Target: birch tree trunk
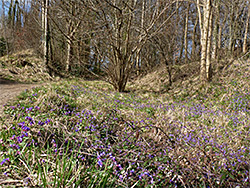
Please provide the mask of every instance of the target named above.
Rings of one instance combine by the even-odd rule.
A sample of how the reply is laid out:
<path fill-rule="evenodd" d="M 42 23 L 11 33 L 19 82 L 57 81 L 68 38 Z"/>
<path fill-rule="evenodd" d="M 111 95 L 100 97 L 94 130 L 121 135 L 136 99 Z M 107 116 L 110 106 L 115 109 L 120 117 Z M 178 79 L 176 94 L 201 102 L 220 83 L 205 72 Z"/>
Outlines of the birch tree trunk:
<path fill-rule="evenodd" d="M 43 0 L 42 3 L 42 20 L 43 36 L 43 56 L 45 57 L 43 57 L 45 65 L 48 67 L 49 55 L 49 50 L 47 49 L 49 49 L 48 45 L 49 45 L 48 26 L 48 10 L 49 0 Z"/>
<path fill-rule="evenodd" d="M 189 62 L 188 61 L 188 27 L 189 13 L 190 4 L 188 2 L 187 9 L 186 17 L 185 24 L 185 34 L 184 39 L 185 41 L 184 40 L 185 52 L 185 63 Z"/>
<path fill-rule="evenodd" d="M 72 57 L 72 47 L 71 42 L 68 38 L 67 41 L 67 55 L 66 64 L 65 71 L 68 72 L 70 71 L 70 64 Z"/>
<path fill-rule="evenodd" d="M 66 22 L 68 22 L 67 29 L 67 39 L 66 37 L 67 45 L 67 55 L 65 71 L 68 72 L 69 72 L 71 68 L 70 69 L 71 60 L 72 62 L 73 50 L 73 45 L 74 37 L 81 23 L 81 21 L 79 21 L 76 23 L 75 23 L 70 19 Z M 74 11 L 73 8 L 72 6 L 72 11 Z"/>
<path fill-rule="evenodd" d="M 67 27 L 68 32 L 67 35 L 68 36 L 66 40 L 67 42 L 67 55 L 66 60 L 65 71 L 68 72 L 70 71 L 70 64 L 72 57 L 72 42 L 71 37 L 72 33 L 71 35 L 72 31 L 72 23 L 70 19 Z"/>
<path fill-rule="evenodd" d="M 218 43 L 218 18 L 216 15 L 214 26 L 215 24 L 213 31 L 213 41 L 212 54 L 212 58 L 213 60 L 217 59 Z"/>
<path fill-rule="evenodd" d="M 247 51 L 247 37 L 248 33 L 249 29 L 248 31 L 250 16 L 250 5 L 248 5 L 248 14 L 246 22 L 245 31 L 244 36 L 243 49 L 243 53 L 244 55 Z"/>
<path fill-rule="evenodd" d="M 179 55 L 178 62 L 181 62 L 182 60 L 183 53 L 184 47 L 184 34 L 185 33 L 181 32 L 181 40 L 180 38 L 181 42 Z M 179 7 L 179 1 L 177 1 L 176 4 L 176 24 L 178 28 L 182 29 L 183 28 L 179 26 L 180 22 L 180 15 L 181 17 L 179 10 L 180 12 Z M 185 24 L 185 21 L 183 21 L 183 24 Z M 181 24 L 182 26 L 182 23 Z"/>
<path fill-rule="evenodd" d="M 208 81 L 210 81 L 212 76 L 211 73 L 211 56 L 212 46 L 211 48 L 212 39 L 213 23 L 212 24 L 213 20 L 213 14 L 211 11 L 209 21 L 208 35 L 207 40 L 207 48 L 206 63 L 206 77 Z"/>
<path fill-rule="evenodd" d="M 234 5 L 231 5 L 230 12 L 230 20 L 229 25 L 230 23 L 229 28 L 229 37 L 228 50 L 229 54 L 232 54 L 233 50 L 233 46 L 234 34 L 234 30 L 235 14 L 235 9 Z"/>
<path fill-rule="evenodd" d="M 215 13 L 213 17 L 214 17 L 214 21 L 213 36 L 213 40 L 212 55 L 212 59 L 215 60 L 217 59 L 218 43 L 218 36 L 219 28 L 218 30 L 219 26 L 219 4 L 220 0 L 219 0 L 215 2 Z"/>
<path fill-rule="evenodd" d="M 211 0 L 204 0 L 203 8 L 203 12 L 201 9 L 201 7 L 200 0 L 197 0 L 197 7 L 199 16 L 199 20 L 201 33 L 201 55 L 200 74 L 200 78 L 203 83 L 208 82 L 210 79 L 211 74 L 210 73 L 210 65 L 211 67 L 210 61 L 207 61 L 207 57 L 208 53 L 207 52 L 211 50 L 208 45 L 209 35 L 209 25 L 211 13 L 212 6 L 211 4 Z"/>
<path fill-rule="evenodd" d="M 6 29 L 5 14 L 5 4 L 4 0 L 2 0 L 2 12 L 3 10 L 2 14 L 3 18 L 2 19 L 2 23 L 4 31 L 4 36 L 5 40 L 6 50 L 7 56 L 9 54 L 8 39 Z"/>
<path fill-rule="evenodd" d="M 146 4 L 145 0 L 142 1 L 142 5 L 141 20 L 141 25 L 140 27 L 141 33 L 144 33 L 144 25 L 145 9 Z M 137 74 L 138 76 L 140 72 L 139 68 L 140 69 L 139 61 L 140 57 L 140 52 L 141 50 L 142 49 L 138 48 L 136 54 L 137 54 L 136 59 L 136 68 Z M 142 39 L 142 35 L 140 35 L 139 41 L 143 40 Z"/>

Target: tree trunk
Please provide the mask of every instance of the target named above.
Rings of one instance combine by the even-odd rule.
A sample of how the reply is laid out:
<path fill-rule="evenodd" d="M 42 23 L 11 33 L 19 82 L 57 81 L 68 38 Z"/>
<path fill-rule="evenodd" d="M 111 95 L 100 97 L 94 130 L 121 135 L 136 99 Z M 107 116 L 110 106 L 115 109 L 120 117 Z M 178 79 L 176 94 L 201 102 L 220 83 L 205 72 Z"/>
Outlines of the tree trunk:
<path fill-rule="evenodd" d="M 141 31 L 139 32 L 141 32 L 139 40 L 140 42 L 142 39 L 142 33 L 144 33 L 144 24 L 145 10 L 146 4 L 145 0 L 142 0 L 142 6 L 141 17 L 141 21 L 140 25 L 141 23 L 140 29 Z M 136 64 L 135 66 L 137 75 L 141 74 L 140 73 L 140 61 L 139 63 L 140 59 L 140 53 L 141 49 L 139 48 L 138 47 L 136 54 Z"/>
<path fill-rule="evenodd" d="M 218 44 L 218 19 L 216 16 L 215 25 L 213 31 L 213 41 L 212 54 L 212 58 L 213 60 L 217 59 Z"/>
<path fill-rule="evenodd" d="M 183 53 L 184 47 L 184 32 L 181 32 L 181 43 L 179 55 L 178 62 L 181 62 L 182 60 Z M 176 23 L 175 23 L 178 29 L 179 28 L 183 28 L 179 26 L 180 19 L 179 8 L 180 4 L 179 6 L 179 1 L 177 1 L 176 6 Z M 186 22 L 182 23 L 185 24 L 185 23 Z"/>
<path fill-rule="evenodd" d="M 6 48 L 6 52 L 8 56 L 9 53 L 8 38 L 7 35 L 6 30 L 5 15 L 5 4 L 4 0 L 2 0 L 2 14 L 3 18 L 2 19 L 2 23 L 4 31 L 4 36 Z"/>
<path fill-rule="evenodd" d="M 48 48 L 49 44 L 49 40 L 48 23 L 48 12 L 49 0 L 43 0 L 42 3 L 42 19 L 43 35 L 43 54 L 44 62 L 47 67 L 48 69 L 49 67 L 49 46 Z"/>
<path fill-rule="evenodd" d="M 21 21 L 22 23 L 21 16 L 21 10 L 20 5 L 18 1 L 15 1 L 15 6 L 14 7 L 16 11 L 16 14 L 14 20 L 15 18 L 15 24 L 16 30 L 20 29 L 22 24 Z"/>
<path fill-rule="evenodd" d="M 215 4 L 215 9 L 216 11 L 213 17 L 214 17 L 214 23 L 213 36 L 213 40 L 212 55 L 212 59 L 215 60 L 217 59 L 218 43 L 218 33 L 219 29 L 218 31 L 219 25 L 219 2 L 221 1 L 217 1 Z"/>
<path fill-rule="evenodd" d="M 180 51 L 179 62 L 183 61 L 182 60 L 183 53 L 184 49 L 184 33 L 181 37 L 181 44 Z M 183 33 L 183 32 L 182 31 L 182 33 Z"/>
<path fill-rule="evenodd" d="M 190 4 L 188 2 L 186 15 L 185 26 L 185 34 L 184 38 L 185 42 L 184 41 L 185 51 L 185 63 L 189 62 L 188 61 L 188 27 L 189 13 Z"/>
<path fill-rule="evenodd" d="M 197 6 L 199 17 L 200 26 L 201 34 L 201 55 L 200 74 L 200 78 L 203 83 L 204 83 L 210 80 L 210 76 L 212 76 L 209 74 L 210 66 L 210 61 L 207 61 L 207 52 L 211 50 L 212 49 L 208 49 L 209 25 L 211 13 L 211 1 L 209 0 L 205 0 L 204 3 L 205 3 L 204 6 L 203 13 L 201 12 L 200 5 L 200 0 L 197 0 Z"/>
<path fill-rule="evenodd" d="M 192 51 L 191 52 L 192 58 L 194 61 L 196 54 L 196 36 L 195 38 L 196 34 L 196 29 L 198 24 L 198 20 L 199 20 L 198 14 L 197 14 L 194 26 L 193 27 L 192 43 Z"/>
<path fill-rule="evenodd" d="M 65 70 L 67 74 L 70 70 L 70 65 L 72 57 L 72 47 L 71 40 L 69 39 L 67 39 L 67 54 L 66 65 Z"/>
<path fill-rule="evenodd" d="M 213 14 L 212 12 L 210 13 L 209 22 L 208 34 L 207 41 L 207 48 L 206 63 L 206 77 L 209 82 L 211 79 L 211 75 L 212 77 L 211 72 L 211 48 L 212 50 L 211 46 L 212 34 L 213 28 L 212 30 L 213 26 L 213 22 L 212 24 L 213 18 Z"/>
<path fill-rule="evenodd" d="M 218 33 L 218 45 L 219 55 L 217 52 L 218 56 L 217 54 L 217 59 L 223 56 L 223 55 L 226 51 L 226 49 L 222 50 L 222 45 L 223 31 L 227 20 L 227 16 L 224 16 L 224 18 L 222 24 L 219 24 L 218 29 L 219 30 Z"/>
<path fill-rule="evenodd" d="M 8 14 L 8 24 L 11 28 L 13 33 L 14 29 L 14 17 L 15 15 L 13 7 L 13 0 L 11 0 L 9 7 Z"/>
<path fill-rule="evenodd" d="M 248 29 L 249 25 L 250 13 L 250 5 L 248 5 L 248 13 L 246 23 L 244 36 L 243 49 L 243 53 L 244 55 L 247 51 L 247 41 Z"/>
<path fill-rule="evenodd" d="M 73 35 L 72 26 L 72 21 L 70 20 L 68 20 L 67 29 L 67 39 L 66 37 L 67 46 L 66 53 L 67 53 L 66 60 L 65 71 L 67 74 L 70 70 L 71 69 L 70 66 L 72 58 L 72 39 Z"/>
<path fill-rule="evenodd" d="M 232 54 L 233 50 L 233 44 L 234 30 L 234 26 L 233 28 L 234 24 L 234 11 L 235 9 L 233 5 L 231 7 L 230 14 L 229 33 L 229 37 L 228 50 L 229 54 Z"/>

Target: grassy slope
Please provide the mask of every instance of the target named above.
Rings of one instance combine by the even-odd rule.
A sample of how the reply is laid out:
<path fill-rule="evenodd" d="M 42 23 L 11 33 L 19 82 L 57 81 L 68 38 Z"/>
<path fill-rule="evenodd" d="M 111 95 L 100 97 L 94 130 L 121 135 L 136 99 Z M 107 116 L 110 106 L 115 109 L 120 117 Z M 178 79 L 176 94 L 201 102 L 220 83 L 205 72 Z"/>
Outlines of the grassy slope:
<path fill-rule="evenodd" d="M 0 185 L 21 185 L 49 187 L 70 187 L 80 185 L 88 187 L 185 187 L 222 187 L 249 186 L 250 153 L 249 146 L 250 123 L 249 66 L 247 62 L 235 62 L 233 65 L 226 67 L 211 85 L 201 86 L 192 77 L 193 82 L 187 79 L 180 83 L 176 82 L 173 88 L 168 93 L 152 92 L 148 90 L 137 89 L 143 84 L 143 79 L 137 83 L 129 84 L 130 93 L 120 93 L 114 92 L 110 85 L 99 81 L 90 82 L 77 80 L 63 81 L 24 92 L 19 96 L 19 100 L 5 108 L 6 117 L 1 122 L 5 128 L 0 134 L 0 179 L 4 180 Z"/>
<path fill-rule="evenodd" d="M 12 80 L 20 82 L 45 82 L 53 79 L 48 73 L 48 72 L 44 63 L 42 59 L 37 56 L 33 51 L 34 50 L 24 50 L 17 53 L 9 55 L 4 56 L 0 58 L 0 78 L 3 78 L 8 80 Z"/>

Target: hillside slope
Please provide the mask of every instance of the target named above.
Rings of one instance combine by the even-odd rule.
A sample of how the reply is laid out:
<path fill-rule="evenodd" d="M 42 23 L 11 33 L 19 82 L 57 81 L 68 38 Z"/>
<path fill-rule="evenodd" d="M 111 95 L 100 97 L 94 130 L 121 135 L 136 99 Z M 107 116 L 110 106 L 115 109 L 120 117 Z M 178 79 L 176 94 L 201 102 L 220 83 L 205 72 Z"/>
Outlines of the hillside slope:
<path fill-rule="evenodd" d="M 240 85 L 245 85 L 249 84 L 250 64 L 250 60 L 244 60 L 238 59 L 234 60 L 230 59 L 231 60 L 222 60 L 216 64 L 213 64 L 213 74 L 212 81 L 205 86 L 200 83 L 199 76 L 199 62 L 195 62 L 179 66 L 172 66 L 172 78 L 173 82 L 172 86 L 169 86 L 167 69 L 165 65 L 158 67 L 143 77 L 139 77 L 132 82 L 129 82 L 128 86 L 128 90 L 134 91 L 139 94 L 148 93 L 154 93 L 159 94 L 162 96 L 169 96 L 169 95 L 177 97 L 180 96 L 194 96 L 197 91 L 203 90 L 209 94 L 208 88 L 212 87 L 216 87 L 216 85 L 222 85 L 228 87 L 233 80 L 237 80 Z"/>
<path fill-rule="evenodd" d="M 26 51 L 21 51 L 17 53 L 5 56 L 0 58 L 0 78 L 17 81 L 20 82 L 34 82 L 47 81 L 52 79 L 50 76 L 42 59 L 38 58 L 36 54 L 31 50 L 24 50 Z"/>

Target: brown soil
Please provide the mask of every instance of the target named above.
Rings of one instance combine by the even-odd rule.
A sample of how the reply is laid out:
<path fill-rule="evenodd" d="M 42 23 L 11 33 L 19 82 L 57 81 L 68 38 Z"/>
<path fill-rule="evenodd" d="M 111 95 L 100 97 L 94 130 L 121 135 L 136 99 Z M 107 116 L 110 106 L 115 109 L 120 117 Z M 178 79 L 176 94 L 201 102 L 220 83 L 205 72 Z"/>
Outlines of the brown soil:
<path fill-rule="evenodd" d="M 13 99 L 23 91 L 26 89 L 31 89 L 32 87 L 39 86 L 39 84 L 27 84 L 19 83 L 14 81 L 6 80 L 0 77 L 0 116 L 2 115 L 4 107 L 2 106 L 8 103 L 7 102 Z"/>

